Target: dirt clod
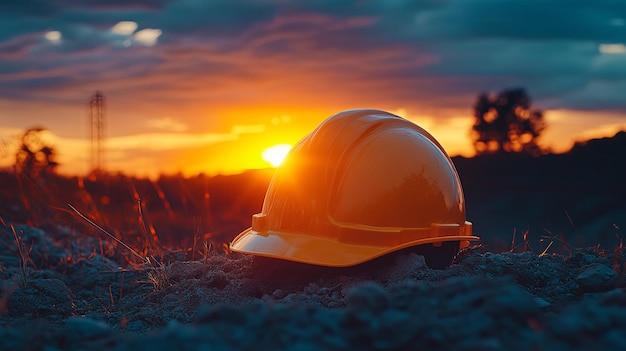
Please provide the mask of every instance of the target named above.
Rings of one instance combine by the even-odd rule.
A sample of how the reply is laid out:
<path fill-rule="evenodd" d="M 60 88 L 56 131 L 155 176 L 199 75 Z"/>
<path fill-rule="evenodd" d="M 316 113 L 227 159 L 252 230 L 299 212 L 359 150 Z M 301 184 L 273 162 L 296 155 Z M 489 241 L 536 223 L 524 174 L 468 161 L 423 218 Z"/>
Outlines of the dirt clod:
<path fill-rule="evenodd" d="M 580 288 L 581 292 L 600 292 L 607 291 L 615 287 L 616 283 L 617 274 L 614 270 L 603 264 L 597 263 L 593 263 L 583 268 L 582 272 L 576 277 L 576 281 Z"/>
<path fill-rule="evenodd" d="M 89 255 L 62 259 L 71 252 L 60 248 L 53 249 L 45 231 L 21 226 L 22 236 L 34 238 L 32 252 L 47 252 L 60 257 L 47 257 L 45 266 L 30 267 L 26 288 L 18 285 L 21 280 L 20 260 L 14 259 L 12 249 L 0 248 L 1 278 L 6 282 L 2 295 L 7 302 L 0 324 L 0 349 L 137 350 L 254 350 L 258 349 L 285 350 L 354 350 L 457 349 L 461 350 L 596 349 L 619 348 L 625 340 L 622 331 L 626 329 L 626 296 L 622 281 L 610 267 L 613 257 L 591 250 L 576 252 L 569 256 L 487 252 L 483 249 L 466 249 L 449 268 L 441 270 L 428 269 L 422 256 L 409 252 L 403 252 L 358 266 L 345 268 L 327 268 L 248 256 L 217 254 L 194 261 L 168 260 L 149 266 L 127 266 L 86 246 L 95 244 L 86 240 L 73 250 Z M 159 285 L 149 277 L 161 279 Z"/>

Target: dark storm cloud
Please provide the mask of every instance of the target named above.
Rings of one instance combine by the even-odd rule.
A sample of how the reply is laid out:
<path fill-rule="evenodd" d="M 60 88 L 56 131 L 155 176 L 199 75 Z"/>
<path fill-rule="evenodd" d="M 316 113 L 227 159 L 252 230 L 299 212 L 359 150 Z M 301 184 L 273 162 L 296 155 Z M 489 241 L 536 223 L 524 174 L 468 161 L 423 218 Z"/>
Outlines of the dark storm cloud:
<path fill-rule="evenodd" d="M 424 11 L 415 15 L 415 21 L 396 38 L 407 43 L 414 42 L 415 47 L 437 55 L 441 59 L 421 72 L 427 75 L 439 77 L 467 77 L 466 81 L 449 87 L 451 92 L 491 91 L 514 85 L 527 87 L 546 107 L 573 108 L 599 108 L 606 107 L 626 109 L 626 102 L 608 90 L 604 95 L 599 87 L 590 90 L 589 86 L 594 85 L 609 88 L 607 84 L 593 82 L 625 81 L 626 56 L 622 54 L 612 55 L 601 54 L 598 50 L 601 43 L 623 43 L 626 39 L 626 2 L 616 1 L 580 1 L 576 0 L 528 1 L 511 0 L 507 1 L 465 0 L 450 2 L 443 6 Z M 583 94 L 589 98 L 579 99 Z"/>
<path fill-rule="evenodd" d="M 209 1 L 180 0 L 169 4 L 162 16 L 144 16 L 140 18 L 149 25 L 161 28 L 167 33 L 186 35 L 216 35 L 243 31 L 257 23 L 270 20 L 279 11 L 270 1 L 266 2 L 250 0 L 246 1 L 229 1 L 225 0 Z"/>
<path fill-rule="evenodd" d="M 0 6 L 2 13 L 6 15 L 34 17 L 54 17 L 61 13 L 65 12 L 72 9 L 95 10 L 126 10 L 130 9 L 151 10 L 160 9 L 168 3 L 176 0 L 135 0 L 131 1 L 123 0 L 83 0 L 79 1 L 73 0 L 24 0 L 22 1 L 4 1 Z"/>
<path fill-rule="evenodd" d="M 626 103 L 616 92 L 603 90 L 621 88 L 626 78 L 626 54 L 605 55 L 597 50 L 602 43 L 623 43 L 626 39 L 626 2 L 610 0 L 436 0 L 322 1 L 250 0 L 243 1 L 149 0 L 116 1 L 24 0 L 1 3 L 0 8 L 0 71 L 10 77 L 0 78 L 0 94 L 6 97 L 12 85 L 11 97 L 26 93 L 40 82 L 42 88 L 52 88 L 57 80 L 50 78 L 70 74 L 72 79 L 57 81 L 65 87 L 83 84 L 86 80 L 104 82 L 125 77 L 135 84 L 155 85 L 151 78 L 163 73 L 172 86 L 188 86 L 190 77 L 226 75 L 262 79 L 269 79 L 253 63 L 263 62 L 288 69 L 305 69 L 321 75 L 332 71 L 340 78 L 372 82 L 360 84 L 394 93 L 397 98 L 408 99 L 417 95 L 443 105 L 468 103 L 454 98 L 511 86 L 524 86 L 547 106 L 585 108 L 608 106 L 626 109 Z M 128 47 L 129 36 L 111 33 L 110 28 L 120 21 L 135 21 L 139 30 L 150 28 L 162 30 L 157 46 L 150 48 Z M 42 38 L 50 30 L 60 31 L 62 38 L 57 44 Z M 34 69 L 42 74 L 41 82 L 30 76 Z"/>
<path fill-rule="evenodd" d="M 626 2 L 606 0 L 591 1 L 583 0 L 510 0 L 506 1 L 492 0 L 461 0 L 452 2 L 447 6 L 418 15 L 417 20 L 418 27 L 424 30 L 421 36 L 455 40 L 464 39 L 498 38 L 536 40 L 586 40 L 619 41 L 624 40 L 625 26 L 616 25 L 615 20 L 626 18 Z"/>
<path fill-rule="evenodd" d="M 111 22 L 124 19 L 138 21 L 143 25 L 161 28 L 167 33 L 202 34 L 233 30 L 242 31 L 257 23 L 269 20 L 277 14 L 317 13 L 342 18 L 369 16 L 380 18 L 377 35 L 388 39 L 457 40 L 488 38 L 523 39 L 562 39 L 618 41 L 623 39 L 626 32 L 626 26 L 615 26 L 613 20 L 626 17 L 626 2 L 607 0 L 588 1 L 584 0 L 453 0 L 347 1 L 271 1 L 229 1 L 225 0 L 207 1 L 181 0 L 164 1 L 136 0 L 132 1 L 118 0 L 113 1 L 26 0 L 3 3 L 0 7 L 0 17 L 7 19 L 18 17 L 26 29 L 35 19 L 50 18 L 48 25 L 61 24 L 66 20 L 100 22 L 104 19 Z"/>
<path fill-rule="evenodd" d="M 494 90 L 504 86 L 515 84 L 529 87 L 540 96 L 550 98 L 567 91 L 577 89 L 587 84 L 588 79 L 595 74 L 591 63 L 598 57 L 598 46 L 590 43 L 529 41 L 514 42 L 499 40 L 483 40 L 479 41 L 450 43 L 446 42 L 438 45 L 432 50 L 437 52 L 442 60 L 427 69 L 430 73 L 437 76 L 469 76 L 485 78 L 478 85 L 462 87 L 464 89 Z"/>
<path fill-rule="evenodd" d="M 46 90 L 46 89 L 62 87 L 72 81 L 72 78 L 67 76 L 53 76 L 49 77 L 28 77 L 22 78 L 18 80 L 12 81 L 7 82 L 11 87 L 13 91 L 18 92 L 22 90 Z"/>
<path fill-rule="evenodd" d="M 40 34 L 47 31 L 54 30 L 62 31 L 63 35 L 73 37 L 84 36 L 86 30 L 104 30 L 123 20 L 132 20 L 136 17 L 153 16 L 161 11 L 170 3 L 177 0 L 115 0 L 111 1 L 105 0 L 21 0 L 19 1 L 5 1 L 0 4 L 0 42 L 35 33 Z"/>

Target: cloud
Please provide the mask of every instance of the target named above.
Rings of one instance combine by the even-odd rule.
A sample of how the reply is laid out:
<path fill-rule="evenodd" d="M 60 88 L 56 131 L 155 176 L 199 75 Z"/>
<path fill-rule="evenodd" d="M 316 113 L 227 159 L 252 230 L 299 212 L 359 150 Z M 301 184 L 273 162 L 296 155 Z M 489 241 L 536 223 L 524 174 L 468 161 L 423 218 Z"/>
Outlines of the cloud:
<path fill-rule="evenodd" d="M 221 133 L 149 133 L 112 137 L 107 139 L 107 148 L 114 150 L 147 150 L 158 151 L 200 147 L 222 142 L 237 140 L 241 134 L 248 134 L 261 133 L 265 131 L 265 125 L 234 125 L 229 132 Z M 174 125 L 179 127 L 183 126 L 168 118 L 165 119 L 153 120 L 153 125 L 157 124 L 164 128 L 167 125 Z"/>
<path fill-rule="evenodd" d="M 149 120 L 145 122 L 146 127 L 153 129 L 157 129 L 166 130 L 174 132 L 183 132 L 189 130 L 188 126 L 184 123 L 179 122 L 170 117 L 164 117 L 162 118 Z"/>
<path fill-rule="evenodd" d="M 153 46 L 157 43 L 157 39 L 161 36 L 162 30 L 158 29 L 148 28 L 141 29 L 137 31 L 139 27 L 138 22 L 125 20 L 118 22 L 108 30 L 109 33 L 104 33 L 103 35 L 116 44 L 120 44 L 124 47 L 130 47 L 134 42 L 145 46 Z"/>
<path fill-rule="evenodd" d="M 0 73 L 10 73 L 0 76 L 0 96 L 26 101 L 61 100 L 93 85 L 130 101 L 150 100 L 156 108 L 160 103 L 199 104 L 301 104 L 343 106 L 370 104 L 380 106 L 403 106 L 431 111 L 444 108 L 467 108 L 479 91 L 494 91 L 511 86 L 526 86 L 537 103 L 550 108 L 624 108 L 623 97 L 603 89 L 619 88 L 626 79 L 623 57 L 626 8 L 611 0 L 584 1 L 554 0 L 549 2 L 520 0 L 493 1 L 489 0 L 341 1 L 294 2 L 245 0 L 241 2 L 180 0 L 176 1 L 131 0 L 70 2 L 63 0 L 60 7 L 53 0 L 26 0 L 21 2 L 0 5 Z M 59 40 L 45 39 L 46 33 L 59 33 Z"/>
<path fill-rule="evenodd" d="M 624 117 L 626 105 L 622 92 L 626 90 L 626 7 L 613 0 L 500 0 L 391 0 L 301 1 L 261 0 L 224 1 L 171 0 L 23 0 L 0 4 L 0 105 L 0 118 L 5 125 L 29 127 L 36 120 L 60 132 L 65 163 L 85 163 L 84 140 L 68 138 L 84 134 L 85 103 L 96 88 L 105 92 L 111 144 L 109 158 L 147 157 L 144 151 L 158 154 L 236 141 L 238 146 L 255 138 L 245 133 L 299 133 L 322 118 L 342 109 L 368 107 L 394 110 L 404 106 L 404 114 L 433 133 L 453 155 L 467 148 L 472 105 L 478 92 L 494 92 L 511 87 L 526 87 L 535 108 L 545 109 L 550 123 L 545 139 L 565 140 L 596 123 L 593 117 L 608 114 Z M 553 111 L 585 111 L 566 121 L 550 120 Z M 596 124 L 604 132 L 621 122 L 611 119 Z"/>
<path fill-rule="evenodd" d="M 108 138 L 106 142 L 107 149 L 114 150 L 135 150 L 148 151 L 146 150 L 158 151 L 189 148 L 202 146 L 236 139 L 238 135 L 234 133 L 215 133 L 193 134 L 167 133 L 149 133 L 145 134 L 123 136 Z"/>
<path fill-rule="evenodd" d="M 256 24 L 271 20 L 279 11 L 280 1 L 265 1 L 249 0 L 235 1 L 221 0 L 211 1 L 179 0 L 168 3 L 162 10 L 163 17 L 156 17 L 147 12 L 139 13 L 138 18 L 147 25 L 163 29 L 166 33 L 173 33 L 172 40 L 178 35 L 187 37 L 191 36 L 206 39 L 207 35 L 213 37 L 237 34 Z"/>
<path fill-rule="evenodd" d="M 262 133 L 266 131 L 265 125 L 233 125 L 229 132 L 217 133 L 190 133 L 167 131 L 169 132 L 144 133 L 110 137 L 105 140 L 105 159 L 112 165 L 128 164 L 128 160 L 150 156 L 150 165 L 159 154 L 170 151 L 176 152 L 187 149 L 200 149 L 215 144 L 238 140 L 241 135 Z M 70 173 L 84 173 L 89 163 L 91 145 L 89 139 L 67 137 L 61 136 L 48 129 L 45 133 L 45 139 L 57 150 L 57 160 L 60 164 L 60 172 L 65 174 Z M 0 127 L 0 168 L 12 166 L 14 162 L 14 153 L 19 143 L 18 138 L 25 132 L 18 128 L 12 128 Z M 152 120 L 151 126 L 166 129 L 172 125 L 180 127 L 184 126 L 167 117 L 162 119 Z"/>
<path fill-rule="evenodd" d="M 136 22 L 130 21 L 120 21 L 115 25 L 111 28 L 111 32 L 115 34 L 125 36 L 129 36 L 133 34 L 137 28 L 138 26 Z"/>
<path fill-rule="evenodd" d="M 602 0 L 591 2 L 582 1 L 554 0 L 549 2 L 541 1 L 512 0 L 502 1 L 478 0 L 459 0 L 450 2 L 434 10 L 421 13 L 417 16 L 416 23 L 420 28 L 429 29 L 429 34 L 416 34 L 436 39 L 457 40 L 495 38 L 515 40 L 539 40 L 543 41 L 562 40 L 600 40 L 610 42 L 623 39 L 623 35 L 614 29 L 615 18 L 626 15 L 626 9 L 620 3 L 609 0 Z"/>
<path fill-rule="evenodd" d="M 146 46 L 153 46 L 157 43 L 157 39 L 161 36 L 162 32 L 161 30 L 157 29 L 146 28 L 137 32 L 133 36 L 133 41 L 137 42 Z"/>
<path fill-rule="evenodd" d="M 565 95 L 560 99 L 560 104 L 556 107 L 591 111 L 595 110 L 600 111 L 611 111 L 616 112 L 621 111 L 623 114 L 626 110 L 626 102 L 623 97 L 623 92 L 626 91 L 626 80 L 622 79 L 609 79 L 590 82 L 581 89 Z"/>
<path fill-rule="evenodd" d="M 621 44 L 601 44 L 599 45 L 599 49 L 600 53 L 607 54 L 622 54 L 626 53 L 626 47 L 625 45 L 620 43 Z"/>
<path fill-rule="evenodd" d="M 31 17 L 43 19 L 48 18 L 54 18 L 64 14 L 70 13 L 74 15 L 86 13 L 98 13 L 104 10 L 112 12 L 133 11 L 153 11 L 162 9 L 174 0 L 85 0 L 78 2 L 71 0 L 25 0 L 21 1 L 15 1 L 3 2 L 1 6 L 2 13 L 9 17 L 21 16 L 22 17 Z"/>
<path fill-rule="evenodd" d="M 468 138 L 461 138 L 459 136 L 468 134 L 473 123 L 473 119 L 462 116 L 454 117 L 444 120 L 432 116 L 424 115 L 414 115 L 402 107 L 392 112 L 393 113 L 407 119 L 418 125 L 432 135 L 442 146 L 447 153 L 452 156 L 456 155 L 471 156 L 473 152 L 472 143 Z"/>
<path fill-rule="evenodd" d="M 46 39 L 55 44 L 60 42 L 62 38 L 62 34 L 58 31 L 50 31 L 46 33 L 45 32 L 44 36 Z"/>

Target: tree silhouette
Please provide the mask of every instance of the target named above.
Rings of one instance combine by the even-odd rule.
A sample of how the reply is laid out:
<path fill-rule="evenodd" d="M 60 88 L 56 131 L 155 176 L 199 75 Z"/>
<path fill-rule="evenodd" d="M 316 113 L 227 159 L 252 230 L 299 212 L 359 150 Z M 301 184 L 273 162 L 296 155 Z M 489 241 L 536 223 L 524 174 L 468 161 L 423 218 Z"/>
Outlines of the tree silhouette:
<path fill-rule="evenodd" d="M 537 143 L 539 137 L 545 126 L 542 110 L 531 110 L 531 99 L 523 88 L 516 88 L 502 91 L 492 98 L 484 92 L 478 96 L 474 107 L 475 122 L 472 128 L 472 136 L 477 154 L 505 152 L 513 152 L 526 153 L 535 156 L 541 154 L 542 150 Z"/>
<path fill-rule="evenodd" d="M 58 164 L 54 159 L 56 153 L 54 148 L 47 143 L 43 136 L 46 129 L 41 127 L 34 127 L 25 131 L 21 139 L 21 144 L 16 154 L 15 170 L 19 173 L 30 176 L 32 178 L 49 173 L 53 173 Z"/>

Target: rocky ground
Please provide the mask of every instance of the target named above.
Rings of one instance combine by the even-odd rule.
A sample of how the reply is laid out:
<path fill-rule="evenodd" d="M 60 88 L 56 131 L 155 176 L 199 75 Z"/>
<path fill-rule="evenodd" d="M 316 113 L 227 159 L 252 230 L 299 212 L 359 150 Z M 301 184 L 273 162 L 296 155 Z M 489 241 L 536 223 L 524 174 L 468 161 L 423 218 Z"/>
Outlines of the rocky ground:
<path fill-rule="evenodd" d="M 411 252 L 386 257 L 360 266 L 341 269 L 325 268 L 218 252 L 213 248 L 194 261 L 184 260 L 180 254 L 172 253 L 159 260 L 130 264 L 111 254 L 112 243 L 62 228 L 51 232 L 25 226 L 0 226 L 0 274 L 2 278 L 2 294 L 0 298 L 0 349 L 5 350 L 314 350 L 384 350 L 430 349 L 479 350 L 593 350 L 626 349 L 626 291 L 624 287 L 624 250 L 577 249 L 567 256 L 528 252 L 492 253 L 483 247 L 473 247 L 462 252 L 450 268 L 432 271 L 425 265 L 423 257 Z"/>

